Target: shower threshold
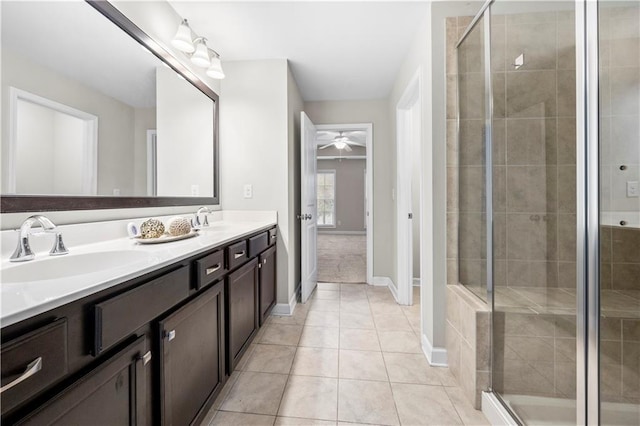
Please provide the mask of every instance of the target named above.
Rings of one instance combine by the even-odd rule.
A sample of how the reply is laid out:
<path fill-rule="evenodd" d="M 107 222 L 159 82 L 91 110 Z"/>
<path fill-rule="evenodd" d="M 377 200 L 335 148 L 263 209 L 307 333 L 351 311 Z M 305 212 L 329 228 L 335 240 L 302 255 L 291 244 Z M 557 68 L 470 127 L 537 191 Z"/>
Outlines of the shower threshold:
<path fill-rule="evenodd" d="M 508 406 L 515 413 L 529 426 L 551 426 L 576 425 L 576 403 L 574 399 L 521 395 L 503 395 L 502 399 Z M 633 424 L 637 421 L 638 415 L 638 404 L 625 403 L 603 402 L 601 409 L 601 419 L 603 425 L 620 425 Z"/>

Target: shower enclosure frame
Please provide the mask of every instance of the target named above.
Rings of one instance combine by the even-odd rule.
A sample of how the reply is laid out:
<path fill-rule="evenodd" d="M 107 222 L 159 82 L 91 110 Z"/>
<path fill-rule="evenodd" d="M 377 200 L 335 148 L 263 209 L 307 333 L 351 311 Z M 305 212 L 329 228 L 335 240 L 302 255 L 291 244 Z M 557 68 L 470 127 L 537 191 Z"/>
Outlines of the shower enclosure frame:
<path fill-rule="evenodd" d="M 599 65 L 598 0 L 575 0 L 576 86 L 576 244 L 576 418 L 577 424 L 599 424 L 600 420 L 600 270 L 600 204 L 599 199 L 600 177 L 599 154 Z M 484 133 L 485 151 L 486 265 L 487 299 L 492 315 L 494 311 L 493 226 L 493 152 L 492 145 L 493 95 L 491 73 L 491 7 L 495 0 L 487 0 L 471 21 L 456 44 L 457 49 L 483 18 L 485 105 L 485 129 Z M 505 409 L 522 424 L 520 418 L 504 402 L 499 394 L 494 393 Z M 457 87 L 457 127 L 459 135 L 460 121 L 460 93 Z M 490 345 L 493 349 L 493 314 L 490 333 Z M 491 355 L 489 363 L 491 376 L 493 360 Z"/>

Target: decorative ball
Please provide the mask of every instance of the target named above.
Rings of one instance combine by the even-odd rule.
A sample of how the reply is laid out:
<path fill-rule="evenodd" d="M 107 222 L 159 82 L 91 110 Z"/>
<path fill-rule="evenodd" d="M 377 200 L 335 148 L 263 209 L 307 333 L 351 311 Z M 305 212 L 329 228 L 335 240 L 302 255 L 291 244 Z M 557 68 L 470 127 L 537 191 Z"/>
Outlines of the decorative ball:
<path fill-rule="evenodd" d="M 177 236 L 189 234 L 191 231 L 191 226 L 189 220 L 183 217 L 174 217 L 169 220 L 167 224 L 169 234 L 173 236 Z"/>
<path fill-rule="evenodd" d="M 165 231 L 165 227 L 161 221 L 157 219 L 149 219 L 142 223 L 140 230 L 141 233 L 141 237 L 145 239 L 158 238 L 163 235 Z"/>

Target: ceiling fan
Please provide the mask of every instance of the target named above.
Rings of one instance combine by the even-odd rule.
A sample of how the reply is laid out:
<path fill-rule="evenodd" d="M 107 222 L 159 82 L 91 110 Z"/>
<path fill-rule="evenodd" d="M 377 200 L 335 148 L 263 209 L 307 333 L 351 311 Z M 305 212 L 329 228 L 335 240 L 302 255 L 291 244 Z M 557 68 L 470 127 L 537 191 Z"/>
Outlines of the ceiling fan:
<path fill-rule="evenodd" d="M 329 142 L 318 149 L 325 149 L 332 146 L 340 150 L 345 150 L 350 153 L 352 150 L 351 146 L 366 147 L 366 144 L 357 140 L 358 139 L 364 139 L 365 135 L 365 131 L 341 131 L 337 132 L 333 131 L 320 131 L 318 134 L 318 140 L 321 141 L 325 140 Z"/>

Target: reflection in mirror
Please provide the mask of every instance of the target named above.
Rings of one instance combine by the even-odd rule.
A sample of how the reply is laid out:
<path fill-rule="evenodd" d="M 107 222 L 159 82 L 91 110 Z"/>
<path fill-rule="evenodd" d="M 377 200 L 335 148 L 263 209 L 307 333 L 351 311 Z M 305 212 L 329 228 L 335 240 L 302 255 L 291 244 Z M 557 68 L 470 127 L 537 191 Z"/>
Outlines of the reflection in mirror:
<path fill-rule="evenodd" d="M 2 25 L 2 155 L 2 194 L 55 196 L 59 195 L 110 196 L 214 197 L 214 115 L 214 101 L 170 68 L 128 34 L 85 2 L 33 2 L 3 1 L 1 5 Z"/>

